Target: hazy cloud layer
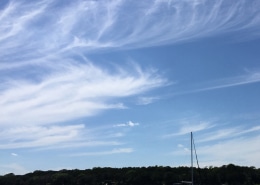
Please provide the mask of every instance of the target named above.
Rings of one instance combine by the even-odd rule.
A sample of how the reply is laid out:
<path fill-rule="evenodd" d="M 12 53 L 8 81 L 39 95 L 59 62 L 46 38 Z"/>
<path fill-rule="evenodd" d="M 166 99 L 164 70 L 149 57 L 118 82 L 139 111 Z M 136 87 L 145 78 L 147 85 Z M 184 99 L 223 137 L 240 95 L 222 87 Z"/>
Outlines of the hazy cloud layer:
<path fill-rule="evenodd" d="M 222 125 L 220 120 L 212 122 L 206 122 L 199 124 L 189 124 L 190 130 L 196 130 L 193 135 L 199 160 L 199 164 L 203 166 L 210 164 L 214 166 L 220 166 L 224 164 L 232 163 L 240 165 L 244 165 L 259 166 L 260 164 L 256 159 L 256 154 L 260 154 L 260 150 L 257 145 L 259 142 L 259 136 L 260 126 L 248 126 L 244 125 L 234 127 L 226 125 L 224 126 Z M 180 131 L 174 134 L 168 135 L 167 137 L 172 136 L 170 137 L 178 138 L 180 134 L 186 134 L 187 137 L 185 141 L 185 144 L 183 143 L 178 144 L 172 154 L 176 156 L 187 156 L 187 160 L 190 153 L 190 149 L 189 132 L 185 131 L 187 127 L 180 124 Z M 185 165 L 189 165 L 188 159 Z M 189 122 L 193 122 L 192 118 Z M 239 156 L 237 155 L 239 152 Z"/>
<path fill-rule="evenodd" d="M 24 174 L 28 172 L 28 170 L 22 166 L 16 163 L 11 163 L 9 164 L 2 164 L 0 165 L 1 169 L 0 168 L 0 173 L 3 174 L 13 173 L 15 170 L 16 174 Z"/>

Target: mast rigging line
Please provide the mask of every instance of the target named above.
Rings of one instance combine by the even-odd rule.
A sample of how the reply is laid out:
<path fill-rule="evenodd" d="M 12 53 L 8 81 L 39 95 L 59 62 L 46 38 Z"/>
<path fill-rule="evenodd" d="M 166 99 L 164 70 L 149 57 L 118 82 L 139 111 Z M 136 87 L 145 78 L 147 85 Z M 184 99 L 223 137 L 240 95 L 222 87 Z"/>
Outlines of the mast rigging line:
<path fill-rule="evenodd" d="M 195 142 L 194 141 L 193 134 L 191 131 L 191 147 L 192 159 L 191 157 L 192 163 L 192 169 L 193 167 L 193 150 L 192 149 L 194 148 L 195 155 L 198 168 L 199 176 L 199 180 L 201 181 L 201 176 L 200 169 L 199 165 L 198 158 L 196 150 Z M 192 172 L 192 185 L 193 183 L 193 170 Z M 199 183 L 201 184 L 201 182 Z"/>

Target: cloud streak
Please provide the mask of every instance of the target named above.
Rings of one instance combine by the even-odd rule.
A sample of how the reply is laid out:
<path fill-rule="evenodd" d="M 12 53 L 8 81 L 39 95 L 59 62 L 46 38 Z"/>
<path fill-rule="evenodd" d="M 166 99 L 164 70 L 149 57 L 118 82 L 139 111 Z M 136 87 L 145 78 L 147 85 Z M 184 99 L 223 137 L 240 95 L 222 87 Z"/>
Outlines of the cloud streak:
<path fill-rule="evenodd" d="M 162 137 L 166 138 L 175 137 L 183 135 L 186 135 L 190 133 L 191 132 L 198 132 L 209 129 L 215 126 L 213 125 L 208 122 L 191 123 L 190 123 L 186 121 L 182 121 L 180 125 L 181 125 L 181 126 L 177 132 L 176 133 L 168 134 L 167 134 Z"/>
<path fill-rule="evenodd" d="M 72 124 L 46 125 L 16 126 L 11 125 L 8 127 L 2 127 L 2 131 L 0 133 L 1 136 L 0 149 L 31 149 L 35 151 L 63 149 L 71 148 L 75 149 L 85 147 L 83 148 L 90 148 L 97 147 L 95 148 L 107 146 L 105 147 L 123 146 L 125 143 L 121 141 L 126 137 L 126 131 L 122 130 L 123 131 L 119 132 L 112 126 L 107 126 L 98 128 L 96 125 L 94 129 L 87 128 L 87 124 Z M 137 126 L 136 123 L 130 123 L 130 125 L 134 124 L 134 126 Z M 12 153 L 13 157 L 18 154 Z"/>
<path fill-rule="evenodd" d="M 110 151 L 93 152 L 80 153 L 76 154 L 74 154 L 70 155 L 74 157 L 77 156 L 93 156 L 108 155 L 116 154 L 127 153 L 132 153 L 134 150 L 131 148 L 116 148 L 118 149 L 114 149 Z"/>
<path fill-rule="evenodd" d="M 213 90 L 218 89 L 233 87 L 238 86 L 250 84 L 255 83 L 259 83 L 260 81 L 260 73 L 258 72 L 249 72 L 248 74 L 241 76 L 234 77 L 232 78 L 228 78 L 214 82 L 212 82 L 216 84 L 215 85 L 208 87 L 195 90 L 191 91 L 193 92 L 197 92 Z"/>
<path fill-rule="evenodd" d="M 207 91 L 209 91 L 221 89 L 234 87 L 238 86 L 249 85 L 255 83 L 259 83 L 260 81 L 260 75 L 259 71 L 247 71 L 247 74 L 226 78 L 205 82 L 202 84 L 196 84 L 197 88 L 193 86 L 193 89 L 189 90 L 179 91 L 181 92 L 174 93 L 174 95 L 180 95 L 193 93 L 197 93 Z M 204 86 L 199 88 L 198 87 L 198 86 Z"/>
<path fill-rule="evenodd" d="M 237 31 L 249 30 L 254 37 L 259 37 L 260 14 L 258 10 L 260 6 L 259 1 L 249 1 L 243 0 L 228 2 L 223 0 L 219 1 L 194 0 L 188 1 L 168 1 L 160 0 L 139 2 L 135 2 L 127 0 L 117 0 L 112 2 L 106 1 L 74 1 L 65 6 L 62 1 L 43 0 L 36 3 L 34 2 L 25 3 L 13 1 L 4 6 L 0 18 L 1 28 L 0 26 L 1 59 L 6 62 L 19 58 L 19 63 L 41 57 L 55 55 L 71 55 L 77 48 L 77 52 L 94 52 L 105 49 L 145 47 L 158 45 L 175 43 L 212 35 Z"/>
<path fill-rule="evenodd" d="M 79 143 L 80 139 L 80 131 L 81 133 L 83 128 L 84 130 L 84 125 L 73 125 L 69 126 L 55 126 L 47 127 L 39 126 L 35 126 L 25 127 L 27 126 L 19 127 L 12 127 L 7 129 L 3 129 L 1 132 L 2 139 L 0 143 L 0 149 L 22 148 L 43 147 L 56 145 L 74 141 L 74 142 L 78 141 Z M 18 154 L 12 153 L 13 156 L 17 155 Z"/>
<path fill-rule="evenodd" d="M 116 98 L 131 96 L 162 86 L 166 83 L 166 80 L 160 77 L 154 77 L 152 71 L 138 71 L 140 72 L 133 71 L 133 73 L 121 70 L 117 73 L 113 74 L 106 71 L 93 65 L 86 65 L 74 66 L 68 69 L 67 68 L 63 68 L 48 77 L 44 78 L 41 82 L 37 83 L 24 82 L 22 81 L 10 82 L 1 86 L 4 90 L 1 94 L 0 106 L 3 111 L 0 114 L 1 116 L 0 125 L 17 124 L 23 122 L 23 124 L 42 124 L 55 123 L 74 119 L 94 115 L 103 110 L 110 109 L 121 109 L 125 107 L 122 103 L 114 100 Z"/>

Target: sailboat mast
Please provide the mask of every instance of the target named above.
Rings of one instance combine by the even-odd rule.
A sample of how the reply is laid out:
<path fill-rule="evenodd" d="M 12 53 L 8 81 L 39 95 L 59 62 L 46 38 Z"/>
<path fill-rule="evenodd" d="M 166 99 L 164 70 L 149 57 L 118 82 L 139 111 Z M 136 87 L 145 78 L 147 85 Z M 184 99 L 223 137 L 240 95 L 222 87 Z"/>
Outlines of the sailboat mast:
<path fill-rule="evenodd" d="M 191 184 L 193 185 L 193 135 L 191 131 Z"/>

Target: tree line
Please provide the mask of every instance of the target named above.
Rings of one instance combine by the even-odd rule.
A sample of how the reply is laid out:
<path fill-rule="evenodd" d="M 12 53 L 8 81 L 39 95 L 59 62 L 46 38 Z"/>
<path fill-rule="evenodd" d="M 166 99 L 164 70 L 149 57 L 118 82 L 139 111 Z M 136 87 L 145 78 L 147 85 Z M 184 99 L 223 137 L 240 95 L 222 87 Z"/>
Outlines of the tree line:
<path fill-rule="evenodd" d="M 72 170 L 48 171 L 39 171 L 39 170 L 23 175 L 16 175 L 12 173 L 0 176 L 0 185 L 168 185 L 179 184 L 183 181 L 190 181 L 191 177 L 191 167 L 179 167 L 157 166 L 151 166 L 149 167 L 123 167 L 125 168 L 96 167 L 92 169 L 80 170 L 76 169 Z M 208 185 L 218 185 L 222 184 L 231 185 L 260 185 L 260 169 L 256 169 L 255 167 L 251 167 L 237 166 L 233 164 L 225 165 L 219 167 L 206 167 L 201 169 L 195 168 L 193 171 L 195 184 Z"/>

